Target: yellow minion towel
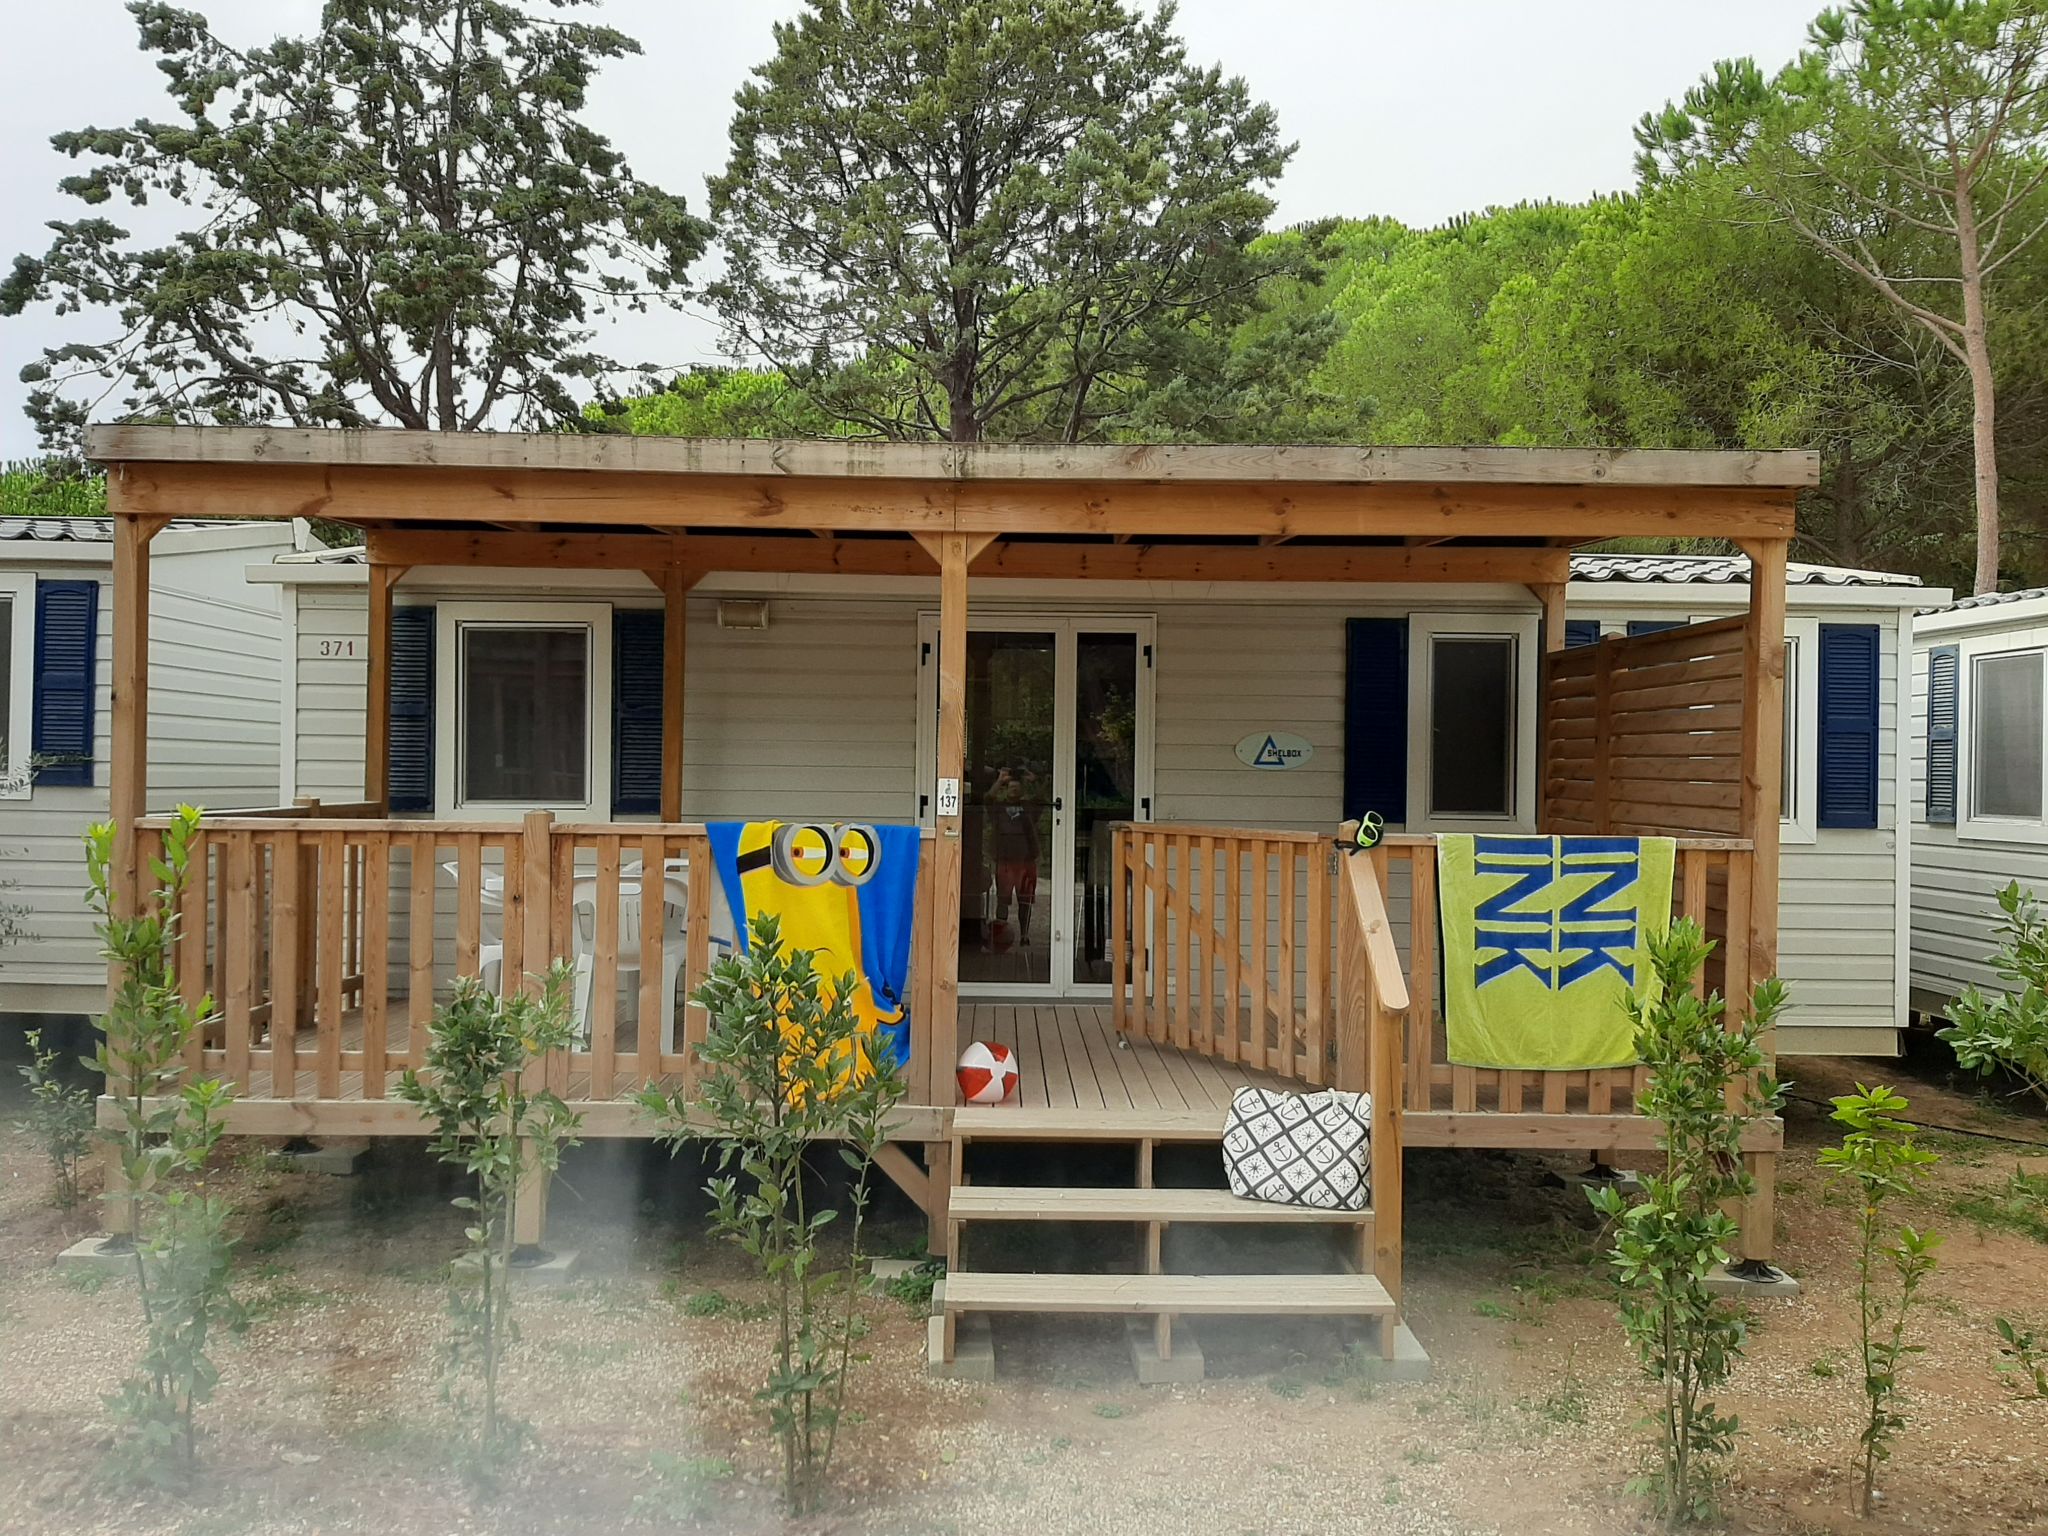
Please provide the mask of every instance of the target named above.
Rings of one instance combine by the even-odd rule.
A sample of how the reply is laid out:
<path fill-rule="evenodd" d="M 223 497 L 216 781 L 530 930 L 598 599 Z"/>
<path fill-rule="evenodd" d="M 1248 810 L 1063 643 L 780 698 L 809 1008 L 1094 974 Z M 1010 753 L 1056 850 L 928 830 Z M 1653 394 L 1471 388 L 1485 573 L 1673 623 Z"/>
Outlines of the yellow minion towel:
<path fill-rule="evenodd" d="M 1438 862 L 1442 919 L 1448 1058 L 1455 1065 L 1528 1070 L 1572 1070 L 1628 1065 L 1636 1059 L 1625 999 L 1655 987 L 1644 939 L 1667 929 L 1670 920 L 1675 844 L 1671 838 L 1490 836 L 1457 834 L 1440 836 Z"/>

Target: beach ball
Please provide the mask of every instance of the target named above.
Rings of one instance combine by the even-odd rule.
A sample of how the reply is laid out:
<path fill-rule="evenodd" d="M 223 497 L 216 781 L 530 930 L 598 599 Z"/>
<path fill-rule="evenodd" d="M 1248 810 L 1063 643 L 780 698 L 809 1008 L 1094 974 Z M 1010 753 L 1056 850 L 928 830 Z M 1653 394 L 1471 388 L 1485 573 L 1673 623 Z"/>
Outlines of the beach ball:
<path fill-rule="evenodd" d="M 963 1097 L 970 1104 L 992 1105 L 1002 1103 L 1014 1092 L 1018 1078 L 1018 1067 L 1015 1053 L 1003 1044 L 975 1041 L 968 1046 L 959 1060 L 957 1078 Z"/>

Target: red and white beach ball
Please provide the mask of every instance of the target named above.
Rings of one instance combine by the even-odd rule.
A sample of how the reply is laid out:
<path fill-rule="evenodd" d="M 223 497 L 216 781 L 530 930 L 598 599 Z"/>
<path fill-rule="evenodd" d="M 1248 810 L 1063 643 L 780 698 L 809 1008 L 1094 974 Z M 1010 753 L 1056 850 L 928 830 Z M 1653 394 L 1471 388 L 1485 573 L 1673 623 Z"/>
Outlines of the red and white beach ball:
<path fill-rule="evenodd" d="M 963 1096 L 968 1103 L 988 1105 L 999 1104 L 1008 1098 L 1015 1089 L 1019 1076 L 1016 1056 L 1010 1048 L 1002 1044 L 977 1041 L 967 1047 L 959 1061 L 957 1079 Z"/>

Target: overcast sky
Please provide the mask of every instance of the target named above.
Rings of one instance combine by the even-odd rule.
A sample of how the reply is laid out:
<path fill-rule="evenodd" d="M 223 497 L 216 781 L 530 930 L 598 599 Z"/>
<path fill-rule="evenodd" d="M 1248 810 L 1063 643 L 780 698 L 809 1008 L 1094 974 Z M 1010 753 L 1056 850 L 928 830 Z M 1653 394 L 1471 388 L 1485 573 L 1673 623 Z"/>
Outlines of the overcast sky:
<path fill-rule="evenodd" d="M 1277 191 L 1281 224 L 1329 215 L 1388 214 L 1414 225 L 1525 198 L 1573 199 L 1630 185 L 1634 121 L 1686 88 L 1717 59 L 1750 53 L 1772 69 L 1796 52 L 1816 0 L 1183 0 L 1179 19 L 1194 58 L 1246 77 L 1300 147 Z M 158 74 L 134 45 L 134 28 L 120 0 L 0 0 L 7 35 L 7 89 L 0 93 L 0 261 L 46 248 L 45 221 L 77 216 L 81 206 L 54 191 L 68 163 L 47 146 L 54 131 L 170 113 Z M 800 9 L 796 0 L 604 0 L 593 12 L 641 40 L 644 56 L 612 66 L 596 83 L 590 116 L 627 154 L 639 172 L 703 207 L 703 179 L 722 165 L 733 90 L 771 48 L 771 23 Z M 103 321 L 41 312 L 0 323 L 0 458 L 34 451 L 17 371 L 47 345 L 108 334 Z M 618 358 L 674 366 L 720 358 L 716 329 L 701 313 L 635 318 L 607 343 Z M 310 28 L 320 0 L 185 0 L 237 43 Z M 169 210 L 109 214 L 130 229 L 163 229 Z"/>

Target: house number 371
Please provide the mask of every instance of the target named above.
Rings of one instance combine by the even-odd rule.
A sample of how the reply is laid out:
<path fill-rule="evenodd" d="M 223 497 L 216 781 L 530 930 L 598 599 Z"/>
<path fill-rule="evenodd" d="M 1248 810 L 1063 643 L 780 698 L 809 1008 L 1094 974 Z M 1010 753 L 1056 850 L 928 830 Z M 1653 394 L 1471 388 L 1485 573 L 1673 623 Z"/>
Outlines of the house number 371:
<path fill-rule="evenodd" d="M 356 654 L 356 642 L 352 639 L 323 639 L 318 642 L 318 655 L 323 658 L 352 656 Z"/>

